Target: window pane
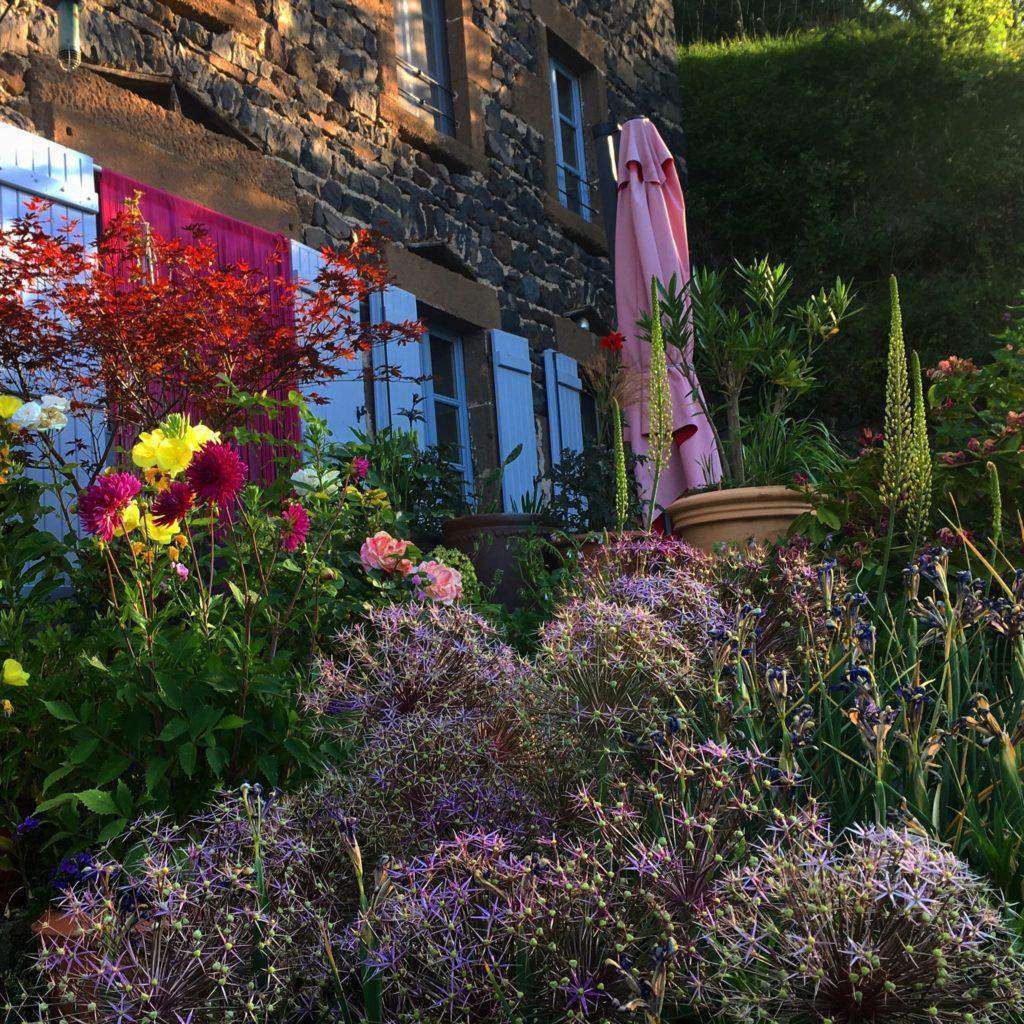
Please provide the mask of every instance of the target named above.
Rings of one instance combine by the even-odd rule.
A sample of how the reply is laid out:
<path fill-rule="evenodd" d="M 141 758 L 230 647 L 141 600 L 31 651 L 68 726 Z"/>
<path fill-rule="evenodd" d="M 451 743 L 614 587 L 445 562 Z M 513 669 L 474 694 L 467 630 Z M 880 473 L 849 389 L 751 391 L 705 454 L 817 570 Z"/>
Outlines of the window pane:
<path fill-rule="evenodd" d="M 463 456 L 459 425 L 459 413 L 456 407 L 439 402 L 435 402 L 435 414 L 437 445 L 445 454 L 448 459 L 454 462 L 461 462 Z"/>
<path fill-rule="evenodd" d="M 452 398 L 457 398 L 454 358 L 455 354 L 455 346 L 449 339 L 431 335 L 430 340 L 430 353 L 434 390 L 436 394 Z"/>
<path fill-rule="evenodd" d="M 577 164 L 577 135 L 575 130 L 563 121 L 560 121 L 560 125 L 562 140 L 563 163 L 567 166 L 575 169 Z"/>
<path fill-rule="evenodd" d="M 403 99 L 413 107 L 433 117 L 438 130 L 451 134 L 454 130 L 448 60 L 446 27 L 441 0 L 394 0 L 395 31 L 398 62 L 398 80 L 399 92 Z"/>
<path fill-rule="evenodd" d="M 567 118 L 575 120 L 574 110 L 572 80 L 560 71 L 555 70 L 558 107 L 558 113 Z"/>

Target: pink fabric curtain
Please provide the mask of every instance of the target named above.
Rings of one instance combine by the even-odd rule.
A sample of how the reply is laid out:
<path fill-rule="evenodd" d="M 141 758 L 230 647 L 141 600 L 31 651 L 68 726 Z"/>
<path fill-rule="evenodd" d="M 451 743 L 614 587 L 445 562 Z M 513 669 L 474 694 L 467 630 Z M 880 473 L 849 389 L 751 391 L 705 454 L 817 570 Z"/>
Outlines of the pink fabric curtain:
<path fill-rule="evenodd" d="M 616 238 L 616 292 L 618 327 L 625 338 L 622 355 L 624 365 L 639 372 L 643 380 L 643 400 L 624 410 L 631 446 L 640 455 L 648 450 L 647 381 L 651 347 L 639 337 L 637 322 L 642 313 L 650 311 L 652 281 L 656 278 L 667 287 L 674 275 L 678 289 L 691 279 L 684 199 L 674 160 L 659 132 L 647 118 L 629 121 L 622 129 L 619 157 Z M 711 426 L 701 407 L 699 386 L 692 368 L 694 342 L 690 337 L 685 355 L 675 346 L 668 346 L 669 379 L 674 417 L 674 454 L 660 481 L 656 501 L 662 509 L 686 491 L 716 483 L 721 479 L 721 466 Z M 645 496 L 649 496 L 652 482 L 646 467 L 641 467 L 639 483 Z"/>
<path fill-rule="evenodd" d="M 225 267 L 242 262 L 263 273 L 272 282 L 291 280 L 290 248 L 285 237 L 221 214 L 114 172 L 104 170 L 98 175 L 101 224 L 105 225 L 120 210 L 124 203 L 139 194 L 140 212 L 155 234 L 168 239 L 189 239 L 189 226 L 201 225 L 207 230 L 210 241 L 216 246 L 221 266 Z M 249 425 L 252 430 L 270 434 L 283 441 L 298 441 L 302 434 L 297 410 L 290 408 L 273 420 L 265 414 L 253 415 Z M 245 453 L 251 481 L 270 482 L 276 475 L 276 445 L 248 445 Z M 290 314 L 282 304 L 280 313 L 282 320 Z"/>

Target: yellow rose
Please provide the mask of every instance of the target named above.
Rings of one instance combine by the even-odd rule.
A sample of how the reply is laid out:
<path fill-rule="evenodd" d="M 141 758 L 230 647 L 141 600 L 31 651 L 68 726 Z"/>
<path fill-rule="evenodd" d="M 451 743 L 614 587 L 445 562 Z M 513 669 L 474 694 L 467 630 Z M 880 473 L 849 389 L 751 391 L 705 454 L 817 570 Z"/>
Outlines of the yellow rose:
<path fill-rule="evenodd" d="M 126 534 L 139 527 L 141 515 L 139 507 L 134 501 L 126 507 L 122 513 L 120 530 L 118 532 Z"/>
<path fill-rule="evenodd" d="M 185 440 L 194 453 L 205 444 L 209 442 L 220 442 L 221 436 L 219 432 L 214 431 L 203 423 L 194 424 L 190 424 L 186 431 Z"/>
<path fill-rule="evenodd" d="M 135 465 L 143 469 L 151 469 L 157 465 L 157 451 L 160 444 L 164 439 L 163 431 L 158 428 L 149 432 L 142 432 L 137 443 L 132 448 L 132 458 Z"/>
<path fill-rule="evenodd" d="M 164 437 L 156 447 L 156 463 L 159 468 L 174 477 L 187 468 L 193 457 L 193 450 L 184 439 Z"/>
<path fill-rule="evenodd" d="M 0 418 L 8 419 L 24 404 L 22 400 L 12 395 L 0 395 Z"/>
<path fill-rule="evenodd" d="M 30 676 L 16 659 L 6 658 L 3 664 L 3 682 L 8 685 L 15 686 L 27 686 Z"/>
<path fill-rule="evenodd" d="M 147 513 L 142 519 L 142 530 L 147 539 L 157 544 L 164 545 L 169 545 L 177 533 L 179 527 L 177 521 L 165 526 L 156 524 L 151 514 Z"/>

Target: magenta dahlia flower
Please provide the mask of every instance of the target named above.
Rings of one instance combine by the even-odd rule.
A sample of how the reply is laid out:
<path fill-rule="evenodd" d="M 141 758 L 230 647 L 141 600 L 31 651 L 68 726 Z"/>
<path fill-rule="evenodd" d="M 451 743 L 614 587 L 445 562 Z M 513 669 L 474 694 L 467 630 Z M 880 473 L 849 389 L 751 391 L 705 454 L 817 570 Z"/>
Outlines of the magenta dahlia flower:
<path fill-rule="evenodd" d="M 153 519 L 156 525 L 166 527 L 183 520 L 192 507 L 195 497 L 191 488 L 183 481 L 172 481 L 168 487 L 157 496 L 152 507 Z"/>
<path fill-rule="evenodd" d="M 201 447 L 186 470 L 185 479 L 198 501 L 216 506 L 222 511 L 235 501 L 245 481 L 247 473 L 246 467 L 236 449 L 229 444 L 209 442 Z"/>
<path fill-rule="evenodd" d="M 117 472 L 102 476 L 81 495 L 78 504 L 78 514 L 86 531 L 104 541 L 108 542 L 113 539 L 116 530 L 121 524 L 122 514 L 142 488 L 141 481 L 129 473 Z"/>
<path fill-rule="evenodd" d="M 293 552 L 305 545 L 310 526 L 310 516 L 303 506 L 296 502 L 291 502 L 283 509 L 282 516 L 284 523 L 281 542 L 282 549 L 286 552 Z"/>

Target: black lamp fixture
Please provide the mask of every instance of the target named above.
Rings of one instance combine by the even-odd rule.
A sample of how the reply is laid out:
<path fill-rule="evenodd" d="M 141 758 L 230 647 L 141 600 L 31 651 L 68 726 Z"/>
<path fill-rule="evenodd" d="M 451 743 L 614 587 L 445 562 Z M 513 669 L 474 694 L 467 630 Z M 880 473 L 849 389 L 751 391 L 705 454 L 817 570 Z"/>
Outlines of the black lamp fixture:
<path fill-rule="evenodd" d="M 82 0 L 58 0 L 56 5 L 58 26 L 58 54 L 61 65 L 70 73 L 79 67 L 82 61 L 81 42 L 81 18 Z"/>

